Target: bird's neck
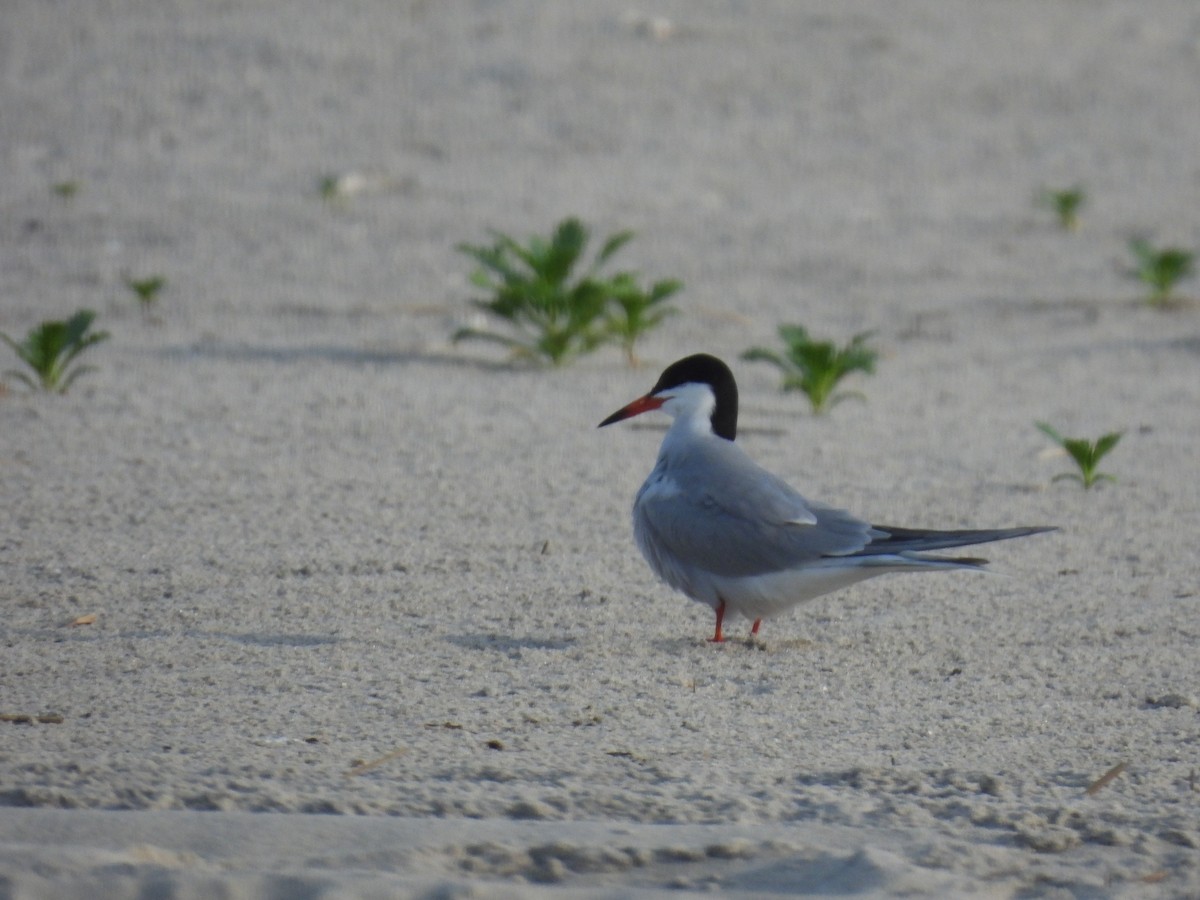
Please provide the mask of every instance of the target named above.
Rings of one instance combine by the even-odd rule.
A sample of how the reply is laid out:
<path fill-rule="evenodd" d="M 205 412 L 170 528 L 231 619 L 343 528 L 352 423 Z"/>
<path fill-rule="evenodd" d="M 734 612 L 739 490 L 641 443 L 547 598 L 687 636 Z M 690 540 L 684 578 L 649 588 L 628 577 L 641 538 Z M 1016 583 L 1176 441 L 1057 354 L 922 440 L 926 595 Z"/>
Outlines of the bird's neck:
<path fill-rule="evenodd" d="M 673 456 L 699 441 L 711 440 L 715 439 L 708 413 L 704 411 L 698 411 L 676 417 L 663 439 L 660 451 L 660 458 Z"/>

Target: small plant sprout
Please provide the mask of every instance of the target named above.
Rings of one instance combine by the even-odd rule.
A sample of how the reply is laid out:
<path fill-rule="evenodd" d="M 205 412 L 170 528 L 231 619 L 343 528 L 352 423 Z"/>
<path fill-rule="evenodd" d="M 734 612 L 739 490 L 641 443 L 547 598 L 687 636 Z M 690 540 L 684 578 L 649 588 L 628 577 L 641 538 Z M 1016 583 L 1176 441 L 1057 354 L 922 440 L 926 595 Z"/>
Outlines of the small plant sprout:
<path fill-rule="evenodd" d="M 152 308 L 156 305 L 160 292 L 166 285 L 166 279 L 158 275 L 144 278 L 126 278 L 125 283 L 129 290 L 134 293 L 140 305 L 144 316 L 149 316 Z"/>
<path fill-rule="evenodd" d="M 339 174 L 331 173 L 323 175 L 320 179 L 318 187 L 322 198 L 327 201 L 345 201 L 364 191 L 368 185 L 367 178 L 356 172 L 350 172 Z"/>
<path fill-rule="evenodd" d="M 635 366 L 639 364 L 633 347 L 640 336 L 660 324 L 664 318 L 677 312 L 675 308 L 662 305 L 665 300 L 682 288 L 682 282 L 675 280 L 664 280 L 656 282 L 646 291 L 638 285 L 634 276 L 628 273 L 621 273 L 613 278 L 610 284 L 612 291 L 612 301 L 609 305 L 608 320 L 608 332 L 620 342 L 630 366 Z"/>
<path fill-rule="evenodd" d="M 79 182 L 72 180 L 63 180 L 52 185 L 52 190 L 56 195 L 65 199 L 71 198 L 77 195 L 80 190 L 81 186 Z"/>
<path fill-rule="evenodd" d="M 87 348 L 108 338 L 108 332 L 89 332 L 95 314 L 89 310 L 81 310 L 65 321 L 46 321 L 30 330 L 23 341 L 19 343 L 6 334 L 0 332 L 0 339 L 7 343 L 33 371 L 36 380 L 26 372 L 13 370 L 5 372 L 33 389 L 40 389 L 55 393 L 65 393 L 78 376 L 94 369 L 89 366 L 71 366 L 76 358 Z"/>
<path fill-rule="evenodd" d="M 1137 238 L 1129 242 L 1129 247 L 1136 260 L 1136 267 L 1132 273 L 1150 287 L 1151 292 L 1148 301 L 1152 306 L 1161 307 L 1170 304 L 1175 284 L 1192 275 L 1194 268 L 1194 253 L 1183 249 L 1175 248 L 1156 249 L 1145 239 Z"/>
<path fill-rule="evenodd" d="M 1053 211 L 1057 218 L 1060 225 L 1064 230 L 1073 231 L 1077 230 L 1079 225 L 1079 212 L 1086 200 L 1086 193 L 1081 186 L 1077 185 L 1066 189 L 1054 189 L 1046 188 L 1040 191 L 1037 198 L 1038 205 Z"/>
<path fill-rule="evenodd" d="M 340 193 L 339 186 L 339 177 L 335 174 L 325 174 L 320 177 L 318 181 L 318 190 L 320 195 L 323 200 L 330 201 L 337 199 Z"/>
<path fill-rule="evenodd" d="M 634 234 L 625 230 L 609 236 L 589 267 L 575 278 L 571 276 L 583 257 L 589 233 L 577 218 L 569 218 L 559 223 L 549 241 L 534 235 L 523 245 L 504 233 L 493 232 L 494 243 L 489 246 L 462 244 L 457 249 L 479 263 L 471 282 L 490 293 L 490 298 L 472 300 L 474 305 L 506 323 L 508 329 L 502 333 L 471 327 L 460 328 L 452 337 L 455 342 L 468 339 L 491 341 L 507 348 L 514 356 L 544 361 L 557 366 L 607 343 L 620 343 L 631 362 L 635 361 L 633 346 L 640 335 L 657 325 L 673 310 L 660 304 L 681 287 L 677 281 L 659 281 L 645 291 L 632 273 L 620 273 L 604 279 L 597 272 Z"/>
<path fill-rule="evenodd" d="M 1036 427 L 1057 444 L 1074 460 L 1079 469 L 1078 473 L 1062 473 L 1054 477 L 1053 481 L 1072 479 L 1079 481 L 1085 489 L 1089 489 L 1101 480 L 1116 482 L 1115 476 L 1097 471 L 1096 467 L 1101 459 L 1115 447 L 1122 436 L 1121 432 L 1105 434 L 1096 441 L 1089 441 L 1085 439 L 1065 438 L 1049 424 L 1044 422 L 1035 422 Z"/>
<path fill-rule="evenodd" d="M 782 371 L 782 390 L 787 391 L 800 390 L 809 398 L 814 414 L 820 414 L 837 403 L 850 397 L 865 399 L 861 392 L 835 392 L 835 388 L 841 380 L 854 371 L 873 373 L 878 353 L 866 344 L 871 333 L 866 332 L 855 335 L 848 344 L 840 348 L 831 342 L 814 341 L 803 326 L 796 325 L 780 325 L 778 333 L 785 346 L 784 354 L 765 348 L 751 348 L 742 355 L 743 360 L 768 362 Z"/>

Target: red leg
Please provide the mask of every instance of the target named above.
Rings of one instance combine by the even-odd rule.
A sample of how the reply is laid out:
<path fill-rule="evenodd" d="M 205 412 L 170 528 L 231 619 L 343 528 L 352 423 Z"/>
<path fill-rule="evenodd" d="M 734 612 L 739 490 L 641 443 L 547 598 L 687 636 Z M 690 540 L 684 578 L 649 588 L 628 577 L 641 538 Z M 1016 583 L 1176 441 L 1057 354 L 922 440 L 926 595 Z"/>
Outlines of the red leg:
<path fill-rule="evenodd" d="M 710 642 L 719 643 L 724 641 L 722 626 L 724 616 L 726 609 L 725 601 L 722 598 L 716 608 L 716 624 L 714 637 L 710 639 Z"/>
<path fill-rule="evenodd" d="M 751 636 L 757 636 L 762 619 L 757 617 L 754 621 L 750 632 Z"/>

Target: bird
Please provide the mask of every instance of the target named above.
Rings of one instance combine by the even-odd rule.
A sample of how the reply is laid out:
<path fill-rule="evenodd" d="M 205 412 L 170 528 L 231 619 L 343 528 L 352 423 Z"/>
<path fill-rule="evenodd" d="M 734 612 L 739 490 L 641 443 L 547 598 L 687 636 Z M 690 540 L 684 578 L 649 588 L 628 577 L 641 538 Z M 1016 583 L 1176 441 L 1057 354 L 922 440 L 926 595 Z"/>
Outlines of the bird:
<path fill-rule="evenodd" d="M 987 559 L 929 554 L 933 551 L 1010 539 L 1056 530 L 1052 525 L 980 530 L 930 530 L 874 525 L 846 511 L 806 499 L 782 479 L 756 464 L 736 442 L 739 392 L 731 369 L 716 356 L 699 352 L 668 365 L 651 390 L 602 420 L 600 428 L 658 409 L 674 419 L 660 446 L 655 466 L 638 491 L 633 506 L 634 539 L 652 570 L 669 586 L 714 609 L 716 620 L 713 643 L 724 642 L 723 622 L 733 614 L 753 621 L 749 635 L 756 638 L 762 621 L 816 597 L 886 573 L 983 568 Z"/>

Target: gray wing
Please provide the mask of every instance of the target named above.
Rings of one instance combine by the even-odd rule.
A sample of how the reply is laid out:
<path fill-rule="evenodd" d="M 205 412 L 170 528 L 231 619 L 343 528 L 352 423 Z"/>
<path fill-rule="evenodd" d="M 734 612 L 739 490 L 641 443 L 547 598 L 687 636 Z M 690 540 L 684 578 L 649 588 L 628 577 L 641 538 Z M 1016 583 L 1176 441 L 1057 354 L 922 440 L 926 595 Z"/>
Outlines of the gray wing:
<path fill-rule="evenodd" d="M 789 569 L 828 556 L 842 556 L 857 553 L 883 534 L 846 512 L 807 501 L 785 482 L 755 464 L 735 444 L 721 440 L 694 446 L 684 457 L 659 459 L 657 484 L 648 480 L 635 504 L 643 528 L 659 547 L 686 564 L 720 576 L 750 576 Z"/>

